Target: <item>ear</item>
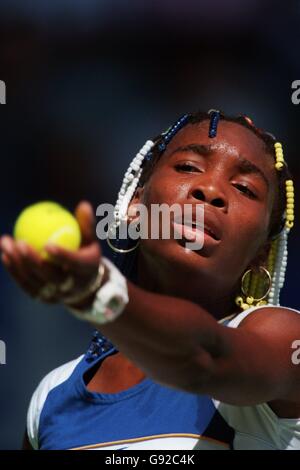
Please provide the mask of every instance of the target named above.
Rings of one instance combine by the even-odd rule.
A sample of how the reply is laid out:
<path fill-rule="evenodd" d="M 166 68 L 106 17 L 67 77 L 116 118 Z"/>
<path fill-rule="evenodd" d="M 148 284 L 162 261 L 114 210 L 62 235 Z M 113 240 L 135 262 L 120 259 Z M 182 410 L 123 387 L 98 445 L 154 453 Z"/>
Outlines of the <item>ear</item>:
<path fill-rule="evenodd" d="M 259 250 L 255 258 L 254 258 L 250 264 L 249 268 L 256 270 L 258 270 L 260 266 L 262 266 L 266 267 L 267 262 L 269 253 L 271 246 L 271 242 L 269 239 Z"/>
<path fill-rule="evenodd" d="M 127 214 L 130 219 L 134 219 L 136 217 L 138 205 L 142 203 L 143 201 L 144 186 L 142 187 L 138 187 L 128 207 L 128 209 Z"/>

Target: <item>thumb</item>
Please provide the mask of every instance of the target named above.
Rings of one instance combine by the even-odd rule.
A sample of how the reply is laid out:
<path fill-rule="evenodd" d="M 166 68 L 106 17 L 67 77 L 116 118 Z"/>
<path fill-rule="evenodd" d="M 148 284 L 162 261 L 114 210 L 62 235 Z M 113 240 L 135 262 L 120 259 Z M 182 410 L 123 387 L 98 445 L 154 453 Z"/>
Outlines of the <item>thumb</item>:
<path fill-rule="evenodd" d="M 89 202 L 85 201 L 81 201 L 77 206 L 75 210 L 75 215 L 80 227 L 81 232 L 82 236 L 82 244 L 83 246 L 87 245 L 91 243 L 96 240 L 95 222 L 95 218 L 92 206 Z"/>

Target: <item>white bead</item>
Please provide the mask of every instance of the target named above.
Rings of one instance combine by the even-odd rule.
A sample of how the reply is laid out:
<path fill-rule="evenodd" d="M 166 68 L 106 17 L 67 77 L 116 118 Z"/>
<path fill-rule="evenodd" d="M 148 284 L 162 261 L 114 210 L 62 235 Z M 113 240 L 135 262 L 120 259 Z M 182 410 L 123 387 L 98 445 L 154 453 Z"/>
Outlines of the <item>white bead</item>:
<path fill-rule="evenodd" d="M 137 164 L 133 163 L 131 163 L 131 168 L 135 171 L 136 171 L 140 168 L 139 167 Z"/>

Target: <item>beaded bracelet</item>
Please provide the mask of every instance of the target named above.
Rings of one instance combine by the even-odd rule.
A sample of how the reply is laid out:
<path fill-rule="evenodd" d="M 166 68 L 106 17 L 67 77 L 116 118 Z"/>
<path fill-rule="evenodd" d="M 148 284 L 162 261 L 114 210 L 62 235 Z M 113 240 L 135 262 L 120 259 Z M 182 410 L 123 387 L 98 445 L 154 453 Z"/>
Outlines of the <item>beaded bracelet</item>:
<path fill-rule="evenodd" d="M 90 308 L 81 310 L 67 305 L 70 312 L 77 318 L 81 320 L 93 323 L 95 325 L 102 325 L 114 321 L 123 311 L 126 305 L 129 301 L 126 277 L 125 278 L 121 273 L 107 258 L 103 257 L 100 266 L 105 266 L 108 271 L 108 280 L 98 290 L 95 296 L 95 298 Z"/>

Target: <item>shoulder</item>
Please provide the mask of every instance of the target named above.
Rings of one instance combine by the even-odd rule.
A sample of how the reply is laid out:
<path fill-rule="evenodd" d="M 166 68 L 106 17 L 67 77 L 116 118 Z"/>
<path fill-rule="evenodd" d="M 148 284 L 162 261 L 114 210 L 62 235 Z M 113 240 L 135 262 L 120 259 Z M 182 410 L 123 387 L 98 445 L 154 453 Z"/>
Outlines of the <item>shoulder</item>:
<path fill-rule="evenodd" d="M 264 330 L 266 327 L 271 328 L 279 328 L 282 333 L 286 332 L 290 329 L 294 333 L 300 334 L 300 311 L 293 308 L 282 306 L 265 305 L 261 307 L 253 307 L 235 316 L 227 325 L 234 328 L 238 327 L 257 330 Z"/>
<path fill-rule="evenodd" d="M 50 391 L 68 379 L 81 360 L 83 356 L 81 356 L 76 359 L 69 362 L 53 370 L 45 376 L 39 384 L 32 396 L 27 415 L 27 432 L 30 443 L 34 449 L 38 449 L 38 432 L 40 416 L 48 395 Z"/>
<path fill-rule="evenodd" d="M 243 337 L 249 337 L 255 345 L 261 344 L 260 355 L 260 361 L 265 360 L 266 364 L 270 364 L 270 367 L 277 376 L 281 378 L 281 383 L 286 385 L 279 397 L 281 400 L 293 402 L 299 406 L 300 380 L 300 368 L 296 366 L 300 363 L 299 357 L 300 343 L 300 311 L 288 307 L 267 305 L 263 307 L 250 309 L 240 314 L 233 319 L 228 326 L 239 329 Z"/>

